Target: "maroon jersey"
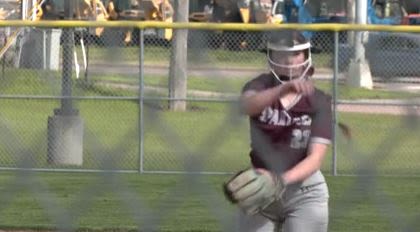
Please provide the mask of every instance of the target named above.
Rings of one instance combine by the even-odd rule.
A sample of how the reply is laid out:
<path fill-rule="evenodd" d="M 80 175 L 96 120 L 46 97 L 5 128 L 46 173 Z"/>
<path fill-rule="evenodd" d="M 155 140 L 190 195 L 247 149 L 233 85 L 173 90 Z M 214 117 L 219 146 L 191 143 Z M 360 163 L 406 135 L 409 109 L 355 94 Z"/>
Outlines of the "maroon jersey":
<path fill-rule="evenodd" d="M 331 101 L 330 96 L 315 88 L 315 92 L 309 96 L 299 96 L 286 108 L 281 104 L 280 100 L 274 102 L 271 106 L 267 107 L 258 115 L 250 117 L 251 139 L 251 150 L 250 155 L 253 166 L 259 168 L 263 168 L 277 172 L 283 172 L 296 164 L 306 157 L 309 143 L 322 143 L 329 144 L 331 140 L 332 130 Z M 244 86 L 243 91 L 250 90 L 254 90 L 259 91 L 274 87 L 276 85 L 281 84 L 270 74 L 263 74 L 250 81 Z"/>

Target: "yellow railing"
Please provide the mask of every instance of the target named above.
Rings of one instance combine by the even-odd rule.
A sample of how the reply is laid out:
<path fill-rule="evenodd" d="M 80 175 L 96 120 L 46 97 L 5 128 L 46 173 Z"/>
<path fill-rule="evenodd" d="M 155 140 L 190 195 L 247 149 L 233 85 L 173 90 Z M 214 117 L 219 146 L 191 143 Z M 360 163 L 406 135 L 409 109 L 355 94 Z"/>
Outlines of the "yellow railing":
<path fill-rule="evenodd" d="M 44 20 L 40 21 L 18 20 L 0 20 L 0 27 L 45 27 L 49 28 L 54 27 L 62 28 L 77 27 L 136 27 L 141 29 L 144 28 L 161 28 L 184 29 L 222 30 L 251 31 L 265 31 L 272 30 L 291 29 L 315 31 L 373 31 L 396 32 L 420 32 L 420 26 L 406 25 L 373 25 L 367 24 L 363 25 L 357 24 L 332 24 L 328 23 L 324 24 L 254 24 L 232 23 L 173 23 L 150 21 L 73 21 L 62 20 L 58 21 L 52 21 Z"/>

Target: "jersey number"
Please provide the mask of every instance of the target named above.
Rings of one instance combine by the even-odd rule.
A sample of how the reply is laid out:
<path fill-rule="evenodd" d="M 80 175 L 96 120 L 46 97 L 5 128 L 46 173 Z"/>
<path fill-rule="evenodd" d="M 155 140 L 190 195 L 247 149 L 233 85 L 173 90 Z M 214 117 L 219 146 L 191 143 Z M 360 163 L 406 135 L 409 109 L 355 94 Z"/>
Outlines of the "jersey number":
<path fill-rule="evenodd" d="M 295 149 L 305 148 L 307 146 L 310 135 L 310 130 L 306 130 L 294 129 L 292 132 L 292 137 L 290 146 Z"/>

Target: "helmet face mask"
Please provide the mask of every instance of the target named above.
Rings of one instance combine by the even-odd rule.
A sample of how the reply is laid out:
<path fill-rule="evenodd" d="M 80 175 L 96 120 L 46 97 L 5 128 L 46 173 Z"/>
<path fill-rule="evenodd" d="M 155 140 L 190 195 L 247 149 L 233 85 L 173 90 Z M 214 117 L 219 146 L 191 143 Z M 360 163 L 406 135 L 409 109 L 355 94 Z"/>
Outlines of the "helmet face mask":
<path fill-rule="evenodd" d="M 312 74 L 312 64 L 310 50 L 310 44 L 303 35 L 288 31 L 282 31 L 281 33 L 272 35 L 267 44 L 267 56 L 270 70 L 278 81 L 282 83 L 294 79 L 305 79 Z"/>

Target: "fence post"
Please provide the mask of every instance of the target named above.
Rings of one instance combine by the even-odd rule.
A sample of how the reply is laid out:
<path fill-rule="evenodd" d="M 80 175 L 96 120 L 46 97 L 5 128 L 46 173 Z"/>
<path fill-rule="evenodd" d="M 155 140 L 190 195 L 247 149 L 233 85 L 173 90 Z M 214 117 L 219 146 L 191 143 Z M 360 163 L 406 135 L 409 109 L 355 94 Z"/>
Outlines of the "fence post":
<path fill-rule="evenodd" d="M 335 176 L 337 175 L 337 96 L 338 74 L 338 53 L 339 45 L 338 47 L 339 39 L 339 33 L 338 31 L 334 31 L 334 56 L 333 73 L 332 94 L 333 110 L 332 108 L 333 118 L 333 129 L 332 133 L 333 137 L 332 146 L 332 175 Z"/>
<path fill-rule="evenodd" d="M 5 76 L 5 63 L 6 53 L 5 51 L 2 57 L 2 74 L 1 78 L 3 79 Z M 5 32 L 4 43 L 4 47 L 6 47 L 8 42 L 8 38 L 7 40 L 8 35 Z"/>
<path fill-rule="evenodd" d="M 144 47 L 145 49 L 144 42 L 144 30 L 142 27 L 139 31 L 139 94 L 139 148 L 139 172 L 140 174 L 144 172 Z"/>
<path fill-rule="evenodd" d="M 86 44 L 86 60 L 85 67 L 84 78 L 86 83 L 88 83 L 89 79 L 89 49 L 91 41 L 92 37 L 91 39 L 89 32 L 89 28 L 87 31 L 87 39 L 88 37 Z M 83 36 L 84 30 L 82 30 L 82 40 L 84 36 L 84 34 Z"/>

